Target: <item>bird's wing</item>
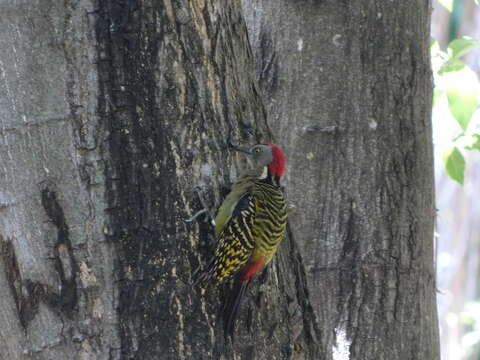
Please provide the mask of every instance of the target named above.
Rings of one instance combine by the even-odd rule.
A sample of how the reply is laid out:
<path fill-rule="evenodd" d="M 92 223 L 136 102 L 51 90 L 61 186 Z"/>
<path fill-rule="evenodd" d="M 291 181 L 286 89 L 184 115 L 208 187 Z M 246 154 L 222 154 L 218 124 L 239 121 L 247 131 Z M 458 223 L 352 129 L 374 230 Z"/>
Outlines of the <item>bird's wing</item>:
<path fill-rule="evenodd" d="M 247 193 L 241 197 L 234 207 L 230 217 L 226 222 L 218 236 L 218 242 L 212 262 L 209 265 L 197 278 L 196 283 L 202 283 L 213 282 L 219 284 L 229 278 L 234 274 L 247 262 L 251 255 L 254 247 L 254 241 L 252 232 L 255 219 L 255 205 L 252 193 Z"/>
<path fill-rule="evenodd" d="M 218 210 L 215 220 L 215 234 L 218 238 L 222 232 L 229 221 L 235 210 L 238 205 L 242 206 L 242 204 L 239 204 L 243 198 L 251 193 L 254 185 L 252 179 L 248 178 L 240 178 L 232 187 L 231 191 L 226 197 Z"/>

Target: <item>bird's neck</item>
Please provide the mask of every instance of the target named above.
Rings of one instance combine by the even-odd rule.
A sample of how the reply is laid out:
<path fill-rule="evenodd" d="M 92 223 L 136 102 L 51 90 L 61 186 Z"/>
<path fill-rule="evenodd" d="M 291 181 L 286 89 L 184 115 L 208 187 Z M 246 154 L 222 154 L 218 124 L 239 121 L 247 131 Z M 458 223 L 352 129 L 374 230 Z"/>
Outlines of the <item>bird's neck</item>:
<path fill-rule="evenodd" d="M 261 177 L 261 181 L 262 181 L 275 186 L 278 187 L 280 186 L 280 178 L 275 174 L 268 168 L 266 168 L 265 176 L 262 179 Z"/>
<path fill-rule="evenodd" d="M 251 169 L 250 169 L 241 176 L 241 178 L 245 179 L 246 178 L 253 178 L 257 180 L 257 181 L 261 181 L 272 185 L 278 187 L 280 186 L 280 177 L 272 172 L 267 166 L 263 167 Z"/>

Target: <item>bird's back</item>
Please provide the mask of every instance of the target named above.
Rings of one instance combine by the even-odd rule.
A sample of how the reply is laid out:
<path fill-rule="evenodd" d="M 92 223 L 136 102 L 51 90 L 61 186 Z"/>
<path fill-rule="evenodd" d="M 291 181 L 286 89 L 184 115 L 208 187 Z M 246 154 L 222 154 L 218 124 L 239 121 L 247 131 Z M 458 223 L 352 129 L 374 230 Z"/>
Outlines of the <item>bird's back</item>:
<path fill-rule="evenodd" d="M 286 203 L 281 189 L 265 181 L 247 177 L 243 177 L 233 186 L 231 191 L 222 204 L 216 219 L 216 233 L 218 241 L 214 257 L 209 265 L 200 276 L 199 282 L 212 282 L 218 284 L 223 282 L 239 271 L 248 262 L 262 260 L 263 264 L 268 264 L 273 257 L 281 240 L 283 239 L 286 225 Z"/>
<path fill-rule="evenodd" d="M 284 238 L 287 216 L 287 211 L 285 199 L 283 193 L 280 188 L 262 180 L 256 180 L 253 189 L 253 195 L 256 205 L 255 218 L 253 228 L 253 236 L 255 244 L 255 251 L 252 255 L 254 258 L 263 257 L 266 265 L 270 262 L 277 249 L 280 242 Z"/>

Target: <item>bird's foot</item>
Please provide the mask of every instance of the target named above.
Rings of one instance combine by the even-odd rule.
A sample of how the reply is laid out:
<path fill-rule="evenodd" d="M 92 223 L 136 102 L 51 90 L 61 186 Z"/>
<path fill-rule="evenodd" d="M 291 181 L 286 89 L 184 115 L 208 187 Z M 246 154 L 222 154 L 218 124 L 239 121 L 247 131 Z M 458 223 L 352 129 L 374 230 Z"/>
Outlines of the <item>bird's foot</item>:
<path fill-rule="evenodd" d="M 197 218 L 203 214 L 207 213 L 209 211 L 205 208 L 204 208 L 195 213 L 192 217 L 183 220 L 186 222 L 192 222 L 197 219 Z"/>
<path fill-rule="evenodd" d="M 202 209 L 195 213 L 192 217 L 183 220 L 188 223 L 192 222 L 198 218 L 203 215 L 203 222 L 210 222 L 214 227 L 215 225 L 215 221 L 204 199 L 203 194 L 201 187 L 197 186 L 196 186 L 194 190 L 197 194 L 199 199 L 202 206 Z"/>

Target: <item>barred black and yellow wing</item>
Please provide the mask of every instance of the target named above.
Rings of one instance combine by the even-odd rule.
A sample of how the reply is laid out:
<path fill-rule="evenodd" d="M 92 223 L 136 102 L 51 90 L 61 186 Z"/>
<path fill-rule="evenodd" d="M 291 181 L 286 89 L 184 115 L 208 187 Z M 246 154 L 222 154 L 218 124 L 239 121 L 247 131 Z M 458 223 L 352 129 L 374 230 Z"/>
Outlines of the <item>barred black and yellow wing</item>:
<path fill-rule="evenodd" d="M 287 215 L 287 208 L 284 196 L 280 188 L 265 182 L 257 181 L 255 185 L 253 194 L 255 199 L 255 218 L 253 230 L 254 238 L 256 246 L 256 257 L 263 257 L 265 265 L 269 263 L 273 257 L 279 244 L 284 237 L 286 227 Z"/>
<path fill-rule="evenodd" d="M 206 283 L 220 284 L 235 274 L 249 259 L 255 247 L 255 242 L 253 230 L 255 219 L 256 206 L 252 193 L 246 193 L 236 204 L 229 219 L 224 226 L 218 237 L 218 242 L 213 259 L 206 269 L 196 276 L 195 283 L 207 284 Z"/>

